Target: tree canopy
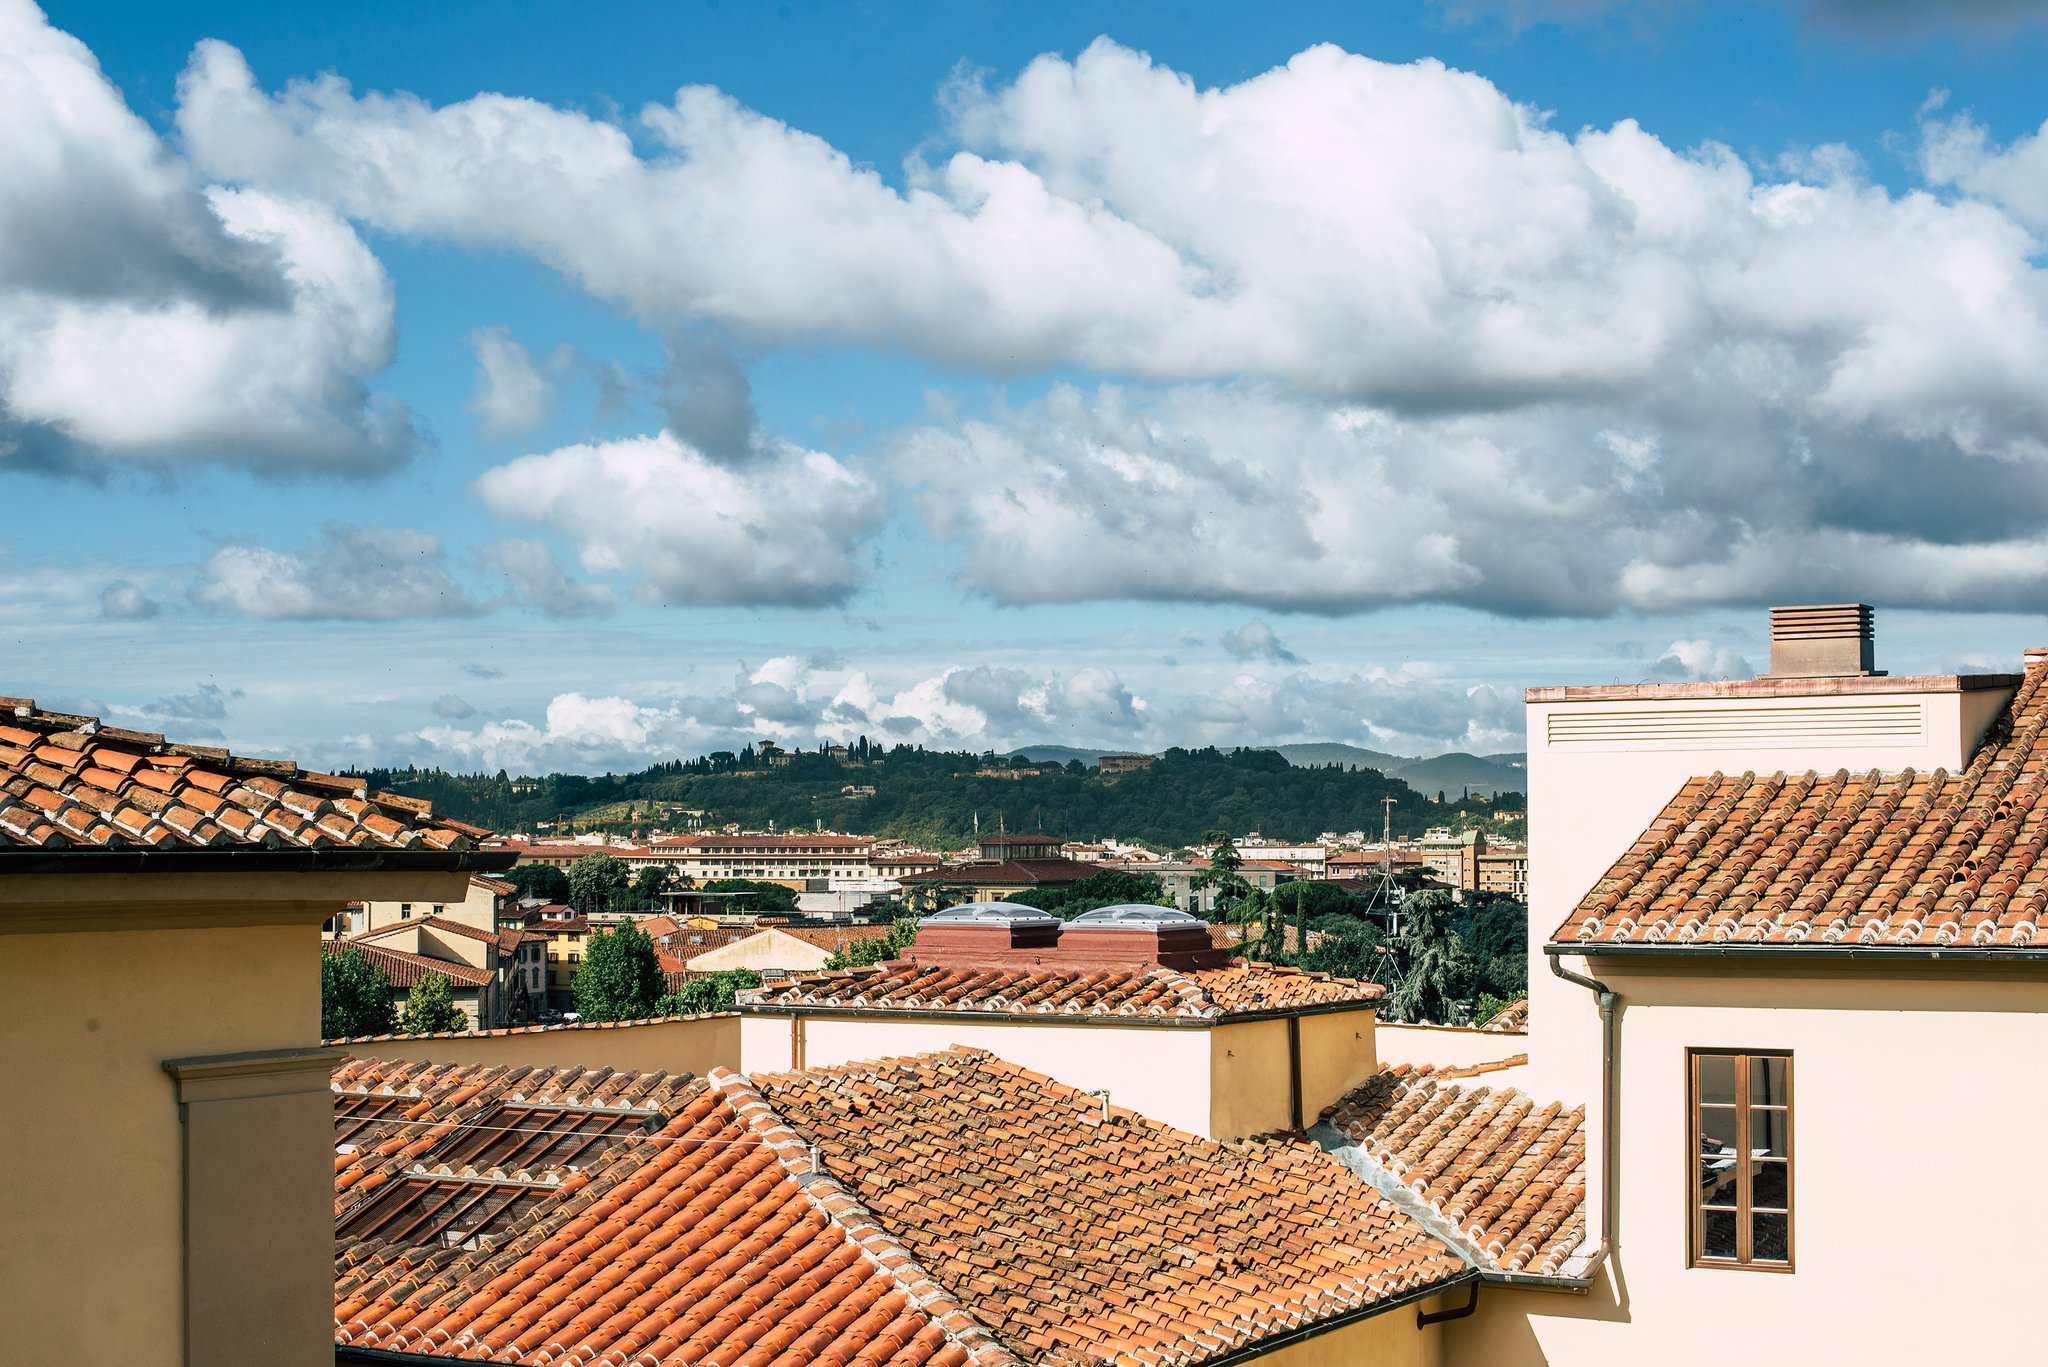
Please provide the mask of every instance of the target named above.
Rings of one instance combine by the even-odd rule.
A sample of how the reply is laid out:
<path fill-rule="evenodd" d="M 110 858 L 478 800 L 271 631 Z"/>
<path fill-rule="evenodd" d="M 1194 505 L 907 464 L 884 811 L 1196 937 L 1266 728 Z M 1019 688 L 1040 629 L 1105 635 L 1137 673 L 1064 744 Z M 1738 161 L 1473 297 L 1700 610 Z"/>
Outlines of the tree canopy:
<path fill-rule="evenodd" d="M 624 862 L 606 853 L 598 852 L 580 858 L 568 871 L 569 899 L 573 909 L 585 915 L 598 914 L 620 909 L 628 891 L 632 875 Z"/>
<path fill-rule="evenodd" d="M 719 972 L 696 975 L 688 979 L 679 992 L 663 996 L 656 1004 L 652 1014 L 659 1016 L 705 1014 L 730 1010 L 736 1005 L 738 991 L 759 987 L 762 980 L 758 972 L 748 969 L 736 969 Z"/>
<path fill-rule="evenodd" d="M 469 1029 L 471 1024 L 467 1016 L 453 1001 L 451 986 L 447 978 L 438 973 L 428 972 L 417 981 L 409 993 L 400 1028 L 407 1033 L 420 1034 Z"/>
<path fill-rule="evenodd" d="M 666 982 L 651 938 L 636 926 L 629 924 L 591 936 L 573 982 L 578 1012 L 583 1020 L 597 1022 L 642 1019 L 654 1014 L 665 993 Z"/>
<path fill-rule="evenodd" d="M 1477 973 L 1453 922 L 1454 903 L 1447 892 L 1424 892 L 1408 899 L 1401 910 L 1402 931 L 1393 940 L 1399 971 L 1390 993 L 1390 1004 L 1401 1020 L 1453 1024 L 1457 1004 L 1474 1001 Z"/>
<path fill-rule="evenodd" d="M 796 892 L 783 884 L 738 878 L 708 880 L 701 889 L 707 893 L 741 893 L 749 895 L 731 907 L 736 912 L 792 916 L 798 914 L 798 897 Z"/>
<path fill-rule="evenodd" d="M 1174 905 L 1157 876 L 1146 873 L 1117 870 L 1107 870 L 1061 888 L 1030 889 L 1013 895 L 1011 900 L 1046 911 L 1065 919 L 1108 906 L 1127 904 Z"/>
<path fill-rule="evenodd" d="M 780 767 L 767 767 L 756 754 L 727 752 L 655 764 L 637 773 L 593 776 L 558 774 L 516 781 L 502 775 L 459 775 L 413 768 L 364 771 L 372 786 L 434 801 L 436 811 L 500 830 L 534 829 L 566 813 L 577 828 L 629 831 L 636 825 L 683 822 L 685 810 L 750 829 L 805 830 L 819 819 L 832 829 L 899 837 L 947 849 L 972 842 L 977 815 L 984 829 L 1000 820 L 1012 831 L 1042 830 L 1081 839 L 1112 835 L 1169 848 L 1196 845 L 1205 831 L 1258 829 L 1308 835 L 1331 830 L 1379 830 L 1382 797 L 1394 797 L 1393 830 L 1411 837 L 1431 826 L 1484 826 L 1512 835 L 1518 824 L 1501 814 L 1524 810 L 1519 794 L 1439 803 L 1375 769 L 1291 765 L 1275 751 L 1171 748 L 1146 769 L 1111 775 L 1076 766 L 1034 765 L 1039 772 L 1011 779 L 977 775 L 991 756 L 872 744 L 843 760 L 812 752 L 794 753 Z"/>
<path fill-rule="evenodd" d="M 536 898 L 551 903 L 567 903 L 571 895 L 568 877 L 561 868 L 548 864 L 529 864 L 517 866 L 496 876 L 514 884 L 519 898 Z"/>
<path fill-rule="evenodd" d="M 321 961 L 322 1037 L 335 1038 L 392 1033 L 395 1027 L 392 983 L 387 975 L 359 951 L 353 949 L 337 953 L 323 953 Z"/>

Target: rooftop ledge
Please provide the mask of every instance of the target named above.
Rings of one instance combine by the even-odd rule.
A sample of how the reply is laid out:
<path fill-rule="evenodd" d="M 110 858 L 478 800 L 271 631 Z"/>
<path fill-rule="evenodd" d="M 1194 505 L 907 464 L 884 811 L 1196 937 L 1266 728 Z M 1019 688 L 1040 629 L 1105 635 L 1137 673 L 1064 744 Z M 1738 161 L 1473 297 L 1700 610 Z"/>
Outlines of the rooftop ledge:
<path fill-rule="evenodd" d="M 1529 703 L 1592 702 L 1600 701 L 1783 698 L 1888 694 L 1956 693 L 2016 688 L 2025 678 L 2018 674 L 1910 676 L 1762 677 L 1744 680 L 1655 684 L 1650 683 L 1527 688 L 1524 698 Z"/>

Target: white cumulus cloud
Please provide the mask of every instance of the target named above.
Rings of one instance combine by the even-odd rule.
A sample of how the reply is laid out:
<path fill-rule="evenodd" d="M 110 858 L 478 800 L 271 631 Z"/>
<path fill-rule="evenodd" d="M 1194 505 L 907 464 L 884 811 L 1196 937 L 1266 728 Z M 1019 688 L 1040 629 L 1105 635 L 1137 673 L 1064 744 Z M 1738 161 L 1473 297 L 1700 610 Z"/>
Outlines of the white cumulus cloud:
<path fill-rule="evenodd" d="M 475 615 L 484 609 L 449 574 L 440 540 L 430 534 L 404 529 L 389 529 L 333 523 L 322 529 L 320 544 L 303 551 L 284 551 L 248 543 L 222 546 L 205 563 L 194 596 L 198 603 L 242 616 L 270 620 L 388 620 Z"/>
<path fill-rule="evenodd" d="M 816 606 L 844 602 L 865 578 L 860 549 L 888 517 L 887 499 L 873 480 L 826 454 L 781 444 L 741 465 L 719 463 L 665 431 L 654 436 L 575 446 L 521 458 L 485 472 L 474 487 L 486 506 L 501 516 L 550 527 L 574 541 L 585 571 L 626 573 L 640 579 L 643 598 L 671 604 Z"/>
<path fill-rule="evenodd" d="M 888 466 L 936 539 L 957 549 L 959 582 L 1004 604 L 1130 598 L 1339 613 L 1399 602 L 1457 603 L 1508 613 L 1599 613 L 1841 592 L 1908 605 L 2012 606 L 2048 587 L 2036 545 L 2048 501 L 2048 277 L 2041 266 L 2035 140 L 1994 148 L 1967 123 L 1929 126 L 1926 190 L 1888 191 L 1836 147 L 1761 169 L 1717 144 L 1675 149 L 1633 121 L 1569 131 L 1482 77 L 1428 61 L 1393 65 L 1320 45 L 1238 84 L 1208 89 L 1134 51 L 1100 40 L 1074 58 L 1041 57 L 1005 84 L 957 82 L 944 91 L 944 154 L 906 162 L 900 185 L 716 90 L 690 86 L 625 128 L 534 101 L 488 94 L 438 107 L 404 94 L 358 94 L 334 76 L 266 92 L 233 48 L 202 44 L 181 83 L 179 126 L 206 171 L 391 230 L 525 252 L 665 331 L 713 324 L 768 343 L 848 340 L 997 370 L 1089 368 L 1117 379 L 967 420 L 944 414 L 891 442 Z M 634 574 L 652 599 L 683 603 L 840 603 L 862 579 L 859 548 L 886 517 L 875 484 L 840 461 L 759 440 L 743 378 L 729 364 L 682 364 L 665 434 L 526 457 L 486 474 L 477 488 L 495 511 L 568 534 L 587 571 Z"/>
<path fill-rule="evenodd" d="M 496 438 L 522 434 L 539 425 L 546 417 L 554 397 L 554 384 L 534 363 L 528 349 L 501 326 L 478 329 L 467 336 L 478 363 L 478 386 L 470 405 L 486 435 Z"/>
<path fill-rule="evenodd" d="M 0 254 L 0 460 L 31 468 L 66 468 L 118 459 L 231 461 L 269 472 L 365 473 L 388 468 L 408 455 L 416 439 L 406 411 L 369 393 L 367 378 L 390 363 L 394 344 L 392 292 L 382 268 L 349 226 L 331 210 L 293 196 L 205 185 L 126 106 L 86 48 L 22 0 L 0 0 Z"/>

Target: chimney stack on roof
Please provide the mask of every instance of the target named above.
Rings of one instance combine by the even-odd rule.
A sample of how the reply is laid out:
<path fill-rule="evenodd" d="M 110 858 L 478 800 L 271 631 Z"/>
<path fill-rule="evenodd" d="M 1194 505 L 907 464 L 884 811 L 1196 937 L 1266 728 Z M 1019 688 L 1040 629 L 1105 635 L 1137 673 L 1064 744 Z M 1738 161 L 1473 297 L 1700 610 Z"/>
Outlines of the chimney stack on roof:
<path fill-rule="evenodd" d="M 1874 666 L 1873 611 L 1864 603 L 1775 607 L 1771 611 L 1769 678 L 1811 678 L 1879 675 Z"/>

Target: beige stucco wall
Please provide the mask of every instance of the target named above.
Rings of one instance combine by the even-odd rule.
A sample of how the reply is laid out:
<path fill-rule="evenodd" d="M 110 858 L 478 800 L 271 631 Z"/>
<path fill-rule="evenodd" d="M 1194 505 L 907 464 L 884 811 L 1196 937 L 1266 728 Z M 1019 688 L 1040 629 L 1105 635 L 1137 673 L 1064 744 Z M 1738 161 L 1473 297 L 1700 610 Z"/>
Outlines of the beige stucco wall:
<path fill-rule="evenodd" d="M 1369 1010 L 1304 1016 L 1300 1018 L 1304 1122 L 1312 1126 L 1322 1110 L 1377 1070 L 1379 1054 L 1376 1013 Z"/>
<path fill-rule="evenodd" d="M 1460 1067 L 1497 1061 L 1528 1052 L 1528 1041 L 1526 1035 L 1484 1031 L 1475 1028 L 1419 1024 L 1379 1023 L 1377 1030 L 1379 1057 L 1386 1064 L 1430 1064 Z"/>
<path fill-rule="evenodd" d="M 476 1033 L 378 1037 L 336 1042 L 333 1046 L 355 1056 L 503 1066 L 609 1068 L 613 1070 L 687 1072 L 703 1077 L 715 1065 L 737 1070 L 741 1067 L 740 1018 L 729 1014 L 610 1025 L 558 1025 Z"/>
<path fill-rule="evenodd" d="M 1283 1019 L 1227 1023 L 1213 1028 L 1210 1061 L 1210 1118 L 1203 1132 L 1213 1138 L 1230 1140 L 1287 1129 L 1291 1124 L 1291 1060 L 1287 1022 Z"/>
<path fill-rule="evenodd" d="M 1260 1367 L 1439 1367 L 1447 1361 L 1444 1355 L 1445 1326 L 1435 1325 L 1417 1329 L 1416 1312 L 1440 1310 L 1447 1299 L 1462 1305 L 1465 1293 L 1462 1288 L 1452 1293 L 1388 1311 L 1256 1357 Z M 1492 1367 L 1486 1363 L 1475 1363 L 1472 1367 Z"/>
<path fill-rule="evenodd" d="M 791 972 L 809 972 L 822 969 L 831 957 L 831 951 L 794 936 L 770 929 L 689 958 L 686 965 L 694 972 L 780 969 Z"/>
<path fill-rule="evenodd" d="M 2039 1362 L 2043 1354 L 2030 1309 L 2038 1293 L 2038 1231 L 2048 1223 L 2048 1184 L 2035 1179 L 2030 1158 L 2048 1127 L 2048 1096 L 2033 1082 L 2048 1044 L 2048 973 L 1974 964 L 1765 968 L 1729 961 L 1654 968 L 1603 958 L 1598 973 L 1622 995 L 1619 1249 L 1593 1298 L 1524 1296 L 1520 1321 L 1496 1307 L 1451 1337 L 1452 1363 L 1726 1364 L 1730 1342 L 1709 1326 L 1739 1326 L 1743 1341 L 1769 1345 L 1768 1360 L 1898 1364 Z M 1687 1047 L 1790 1049 L 1794 1057 L 1794 1272 L 1787 1274 L 1686 1268 L 1688 1168 L 1684 1063 Z"/>
<path fill-rule="evenodd" d="M 0 1280 L 8 1304 L 5 1358 L 23 1363 L 175 1364 L 183 1361 L 183 1142 L 174 1081 L 160 1067 L 166 1058 L 310 1045 L 319 1037 L 318 920 L 299 926 L 0 935 L 0 976 L 10 994 L 0 1025 L 0 1093 L 10 1099 L 7 1122 L 0 1125 L 0 1170 L 11 1174 L 0 1254 Z M 330 1236 L 324 1215 L 317 1235 L 323 1247 Z M 289 1223 L 289 1210 L 271 1217 Z"/>
<path fill-rule="evenodd" d="M 1198 1134 L 1210 1133 L 1210 1029 L 1179 1027 L 1131 1027 L 967 1019 L 903 1020 L 806 1015 L 799 1016 L 803 1066 L 816 1067 L 927 1052 L 958 1046 L 984 1048 L 999 1057 L 1084 1090 L 1109 1088 L 1113 1104 Z M 741 1023 L 742 1072 L 785 1072 L 793 1066 L 791 1016 L 745 1014 Z"/>

